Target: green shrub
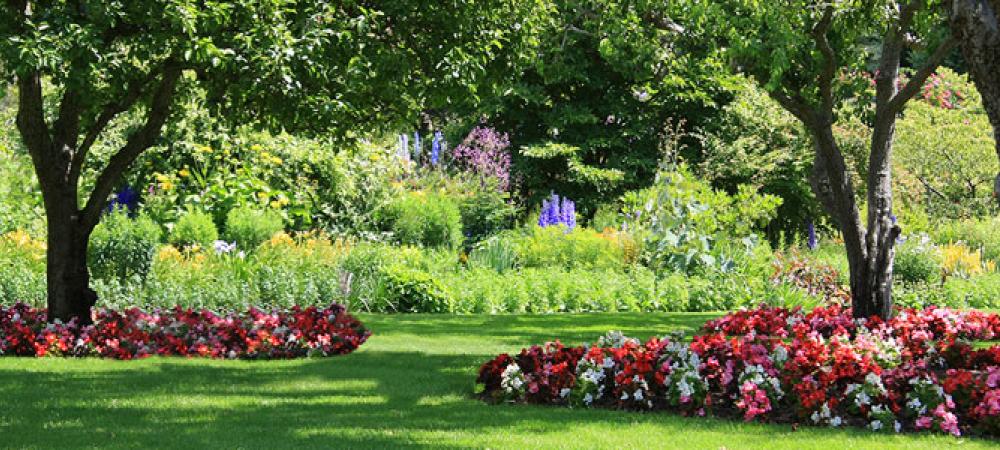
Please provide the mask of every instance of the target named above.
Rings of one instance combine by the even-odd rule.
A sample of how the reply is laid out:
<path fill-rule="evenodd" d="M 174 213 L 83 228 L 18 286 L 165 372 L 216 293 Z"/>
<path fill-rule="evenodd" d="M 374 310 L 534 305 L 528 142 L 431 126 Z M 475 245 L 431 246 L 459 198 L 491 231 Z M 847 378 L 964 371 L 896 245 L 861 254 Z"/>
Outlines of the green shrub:
<path fill-rule="evenodd" d="M 469 187 L 468 193 L 460 198 L 459 207 L 463 231 L 467 239 L 467 245 L 474 244 L 502 231 L 513 227 L 519 210 L 511 201 L 508 193 L 500 191 L 490 184 L 476 183 L 465 183 L 464 185 Z"/>
<path fill-rule="evenodd" d="M 941 278 L 941 263 L 935 248 L 926 236 L 912 236 L 897 247 L 893 269 L 895 278 L 904 283 L 916 283 L 923 282 L 930 283 Z"/>
<path fill-rule="evenodd" d="M 227 214 L 226 223 L 226 239 L 237 243 L 239 248 L 247 250 L 255 249 L 264 241 L 283 229 L 283 220 L 278 212 L 271 210 L 264 210 L 239 207 L 232 210 Z"/>
<path fill-rule="evenodd" d="M 755 234 L 774 218 L 776 208 L 781 204 L 781 199 L 770 195 L 762 195 L 749 185 L 740 185 L 735 195 L 712 188 L 708 183 L 693 176 L 684 165 L 675 165 L 666 160 L 663 164 L 656 183 L 653 187 L 640 191 L 631 192 L 622 197 L 622 216 L 628 220 L 629 228 L 644 238 L 644 258 L 650 266 L 660 270 L 678 271 L 687 274 L 705 274 L 711 272 L 732 272 L 743 253 L 752 252 L 759 242 Z"/>
<path fill-rule="evenodd" d="M 180 217 L 171 231 L 169 242 L 178 247 L 184 248 L 198 246 L 205 248 L 211 247 L 214 241 L 218 239 L 218 232 L 211 215 L 202 212 L 189 209 L 186 214 Z"/>
<path fill-rule="evenodd" d="M 31 238 L 28 233 L 21 231 L 17 231 L 0 235 L 0 303 L 7 304 L 12 304 L 16 302 L 24 302 L 37 307 L 43 307 L 47 296 L 46 287 L 45 241 Z"/>
<path fill-rule="evenodd" d="M 149 271 L 162 234 L 160 227 L 144 214 L 132 220 L 125 210 L 120 209 L 105 216 L 91 235 L 88 252 L 88 264 L 94 278 L 116 278 L 123 281 L 134 276 L 144 281 Z"/>
<path fill-rule="evenodd" d="M 920 308 L 931 305 L 963 309 L 973 308 L 982 309 L 995 309 L 1000 308 L 1000 273 L 989 273 L 967 279 L 956 277 L 948 278 L 943 284 L 937 283 L 920 283 L 902 286 L 897 286 L 893 293 L 894 300 L 899 306 Z"/>
<path fill-rule="evenodd" d="M 413 192 L 402 196 L 391 203 L 381 212 L 380 217 L 383 231 L 390 232 L 395 241 L 403 244 L 436 247 L 458 248 L 463 241 L 461 218 L 458 206 L 450 197 L 437 194 L 425 194 L 421 192 Z"/>
<path fill-rule="evenodd" d="M 973 249 L 982 249 L 984 259 L 996 261 L 1000 259 L 1000 218 L 993 217 L 980 219 L 969 219 L 957 221 L 943 221 L 932 234 L 933 241 L 939 244 L 945 244 L 963 242 Z"/>
<path fill-rule="evenodd" d="M 489 268 L 501 273 L 515 268 L 518 258 L 517 251 L 512 243 L 508 239 L 504 239 L 498 236 L 494 236 L 477 244 L 469 255 L 469 264 L 478 267 Z"/>
<path fill-rule="evenodd" d="M 382 281 L 379 287 L 379 296 L 382 300 L 378 306 L 379 310 L 387 312 L 404 312 L 445 313 L 452 312 L 449 295 L 440 282 L 430 274 L 421 270 L 396 264 L 385 266 L 381 272 Z"/>
<path fill-rule="evenodd" d="M 599 270 L 623 270 L 626 266 L 623 247 L 614 239 L 609 238 L 591 229 L 578 227 L 567 233 L 565 228 L 556 226 L 543 227 L 533 226 L 527 227 L 523 232 L 510 236 L 522 267 L 542 267 L 585 268 Z"/>

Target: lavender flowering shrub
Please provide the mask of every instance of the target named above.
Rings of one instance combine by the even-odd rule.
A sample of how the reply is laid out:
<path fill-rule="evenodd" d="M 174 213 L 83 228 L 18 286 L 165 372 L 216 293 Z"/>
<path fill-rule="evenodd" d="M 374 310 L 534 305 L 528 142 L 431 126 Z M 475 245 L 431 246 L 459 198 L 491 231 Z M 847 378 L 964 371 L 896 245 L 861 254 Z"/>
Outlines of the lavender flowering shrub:
<path fill-rule="evenodd" d="M 509 151 L 510 141 L 508 134 L 498 132 L 490 127 L 476 127 L 469 134 L 452 152 L 453 161 L 460 168 L 475 173 L 484 178 L 492 178 L 496 180 L 498 189 L 505 191 L 510 190 L 510 182 L 511 156 Z"/>

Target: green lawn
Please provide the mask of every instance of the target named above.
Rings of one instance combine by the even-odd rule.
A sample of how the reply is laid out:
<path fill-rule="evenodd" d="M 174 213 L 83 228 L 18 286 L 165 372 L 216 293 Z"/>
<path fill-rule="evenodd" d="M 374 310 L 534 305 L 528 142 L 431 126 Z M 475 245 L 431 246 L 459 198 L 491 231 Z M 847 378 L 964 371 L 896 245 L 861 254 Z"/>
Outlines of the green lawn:
<path fill-rule="evenodd" d="M 347 356 L 312 360 L 261 362 L 158 358 L 131 362 L 85 360 L 0 358 L 0 447 L 72 448 L 77 447 L 297 448 L 310 447 L 388 448 L 412 446 L 474 448 L 674 448 L 697 449 L 787 448 L 791 449 L 995 447 L 992 442 L 935 435 L 878 435 L 860 430 L 800 429 L 794 432 L 789 425 L 765 425 L 649 413 L 483 404 L 472 397 L 476 368 L 491 355 L 556 338 L 568 343 L 591 341 L 611 328 L 642 338 L 676 329 L 694 329 L 711 314 L 603 314 L 599 315 L 512 316 L 361 315 L 376 334 L 358 352 Z"/>

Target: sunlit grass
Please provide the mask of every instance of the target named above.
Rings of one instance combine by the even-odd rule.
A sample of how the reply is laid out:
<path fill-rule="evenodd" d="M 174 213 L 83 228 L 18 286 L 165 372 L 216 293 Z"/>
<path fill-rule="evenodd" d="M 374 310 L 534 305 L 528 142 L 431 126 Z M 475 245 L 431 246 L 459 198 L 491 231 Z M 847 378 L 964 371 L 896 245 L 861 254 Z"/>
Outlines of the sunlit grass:
<path fill-rule="evenodd" d="M 532 406 L 486 405 L 473 397 L 476 368 L 498 352 L 515 352 L 524 346 L 558 338 L 569 345 L 593 340 L 611 328 L 642 338 L 682 329 L 693 331 L 712 314 L 597 314 L 591 315 L 507 316 L 361 315 L 376 335 L 353 355 L 324 359 L 264 362 L 158 358 L 128 362 L 96 360 L 30 359 L 0 358 L 0 447 L 72 448 L 87 447 L 279 448 L 330 447 L 367 448 L 427 447 L 482 448 L 670 448 L 700 449 L 785 448 L 793 449 L 993 447 L 992 442 L 935 435 L 882 435 L 859 430 L 838 430 L 744 423 L 703 418 L 684 418 L 664 413 L 642 413 Z"/>

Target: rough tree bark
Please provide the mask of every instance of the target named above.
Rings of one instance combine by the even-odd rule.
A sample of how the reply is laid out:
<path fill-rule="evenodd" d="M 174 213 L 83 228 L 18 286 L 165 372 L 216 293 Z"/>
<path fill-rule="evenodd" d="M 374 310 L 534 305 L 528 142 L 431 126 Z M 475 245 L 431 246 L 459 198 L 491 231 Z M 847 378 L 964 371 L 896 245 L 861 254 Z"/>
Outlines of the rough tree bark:
<path fill-rule="evenodd" d="M 168 61 L 150 72 L 149 76 L 129 86 L 128 95 L 103 105 L 87 104 L 86 86 L 65 86 L 53 124 L 47 123 L 44 108 L 41 76 L 38 72 L 22 74 L 18 77 L 18 101 L 17 126 L 23 142 L 31 156 L 42 193 L 47 219 L 47 302 L 50 320 L 68 321 L 74 318 L 83 323 L 91 322 L 91 310 L 98 297 L 90 287 L 90 277 L 87 265 L 87 250 L 90 235 L 99 221 L 108 199 L 120 177 L 142 152 L 153 145 L 169 115 L 176 85 L 181 73 L 180 67 Z M 78 185 L 88 151 L 111 120 L 117 115 L 134 107 L 144 97 L 148 97 L 145 122 L 129 135 L 124 146 L 115 153 L 101 172 L 84 206 L 80 207 Z M 86 117 L 87 111 L 99 111 L 96 117 Z"/>
<path fill-rule="evenodd" d="M 951 30 L 957 40 L 972 79 L 982 96 L 983 103 L 993 128 L 997 155 L 1000 157 L 1000 0 L 954 0 L 950 17 Z M 994 181 L 994 197 L 1000 200 L 1000 173 Z"/>
<path fill-rule="evenodd" d="M 876 79 L 875 117 L 871 141 L 867 180 L 867 222 L 863 224 L 845 159 L 834 137 L 834 112 L 833 83 L 839 67 L 836 54 L 827 38 L 833 19 L 834 7 L 830 5 L 810 32 L 823 59 L 824 65 L 818 82 L 820 96 L 818 104 L 808 101 L 800 88 L 784 84 L 781 90 L 771 90 L 770 95 L 803 123 L 813 139 L 814 151 L 814 169 L 810 182 L 823 208 L 833 218 L 843 235 L 849 265 L 853 315 L 859 318 L 874 316 L 889 318 L 892 314 L 892 270 L 896 240 L 901 232 L 892 215 L 891 162 L 896 120 L 906 104 L 919 90 L 955 44 L 953 38 L 940 45 L 922 68 L 900 89 L 898 85 L 900 62 L 914 16 L 925 5 L 919 0 L 913 0 L 901 8 L 898 22 L 888 30 L 882 41 L 882 52 Z"/>

